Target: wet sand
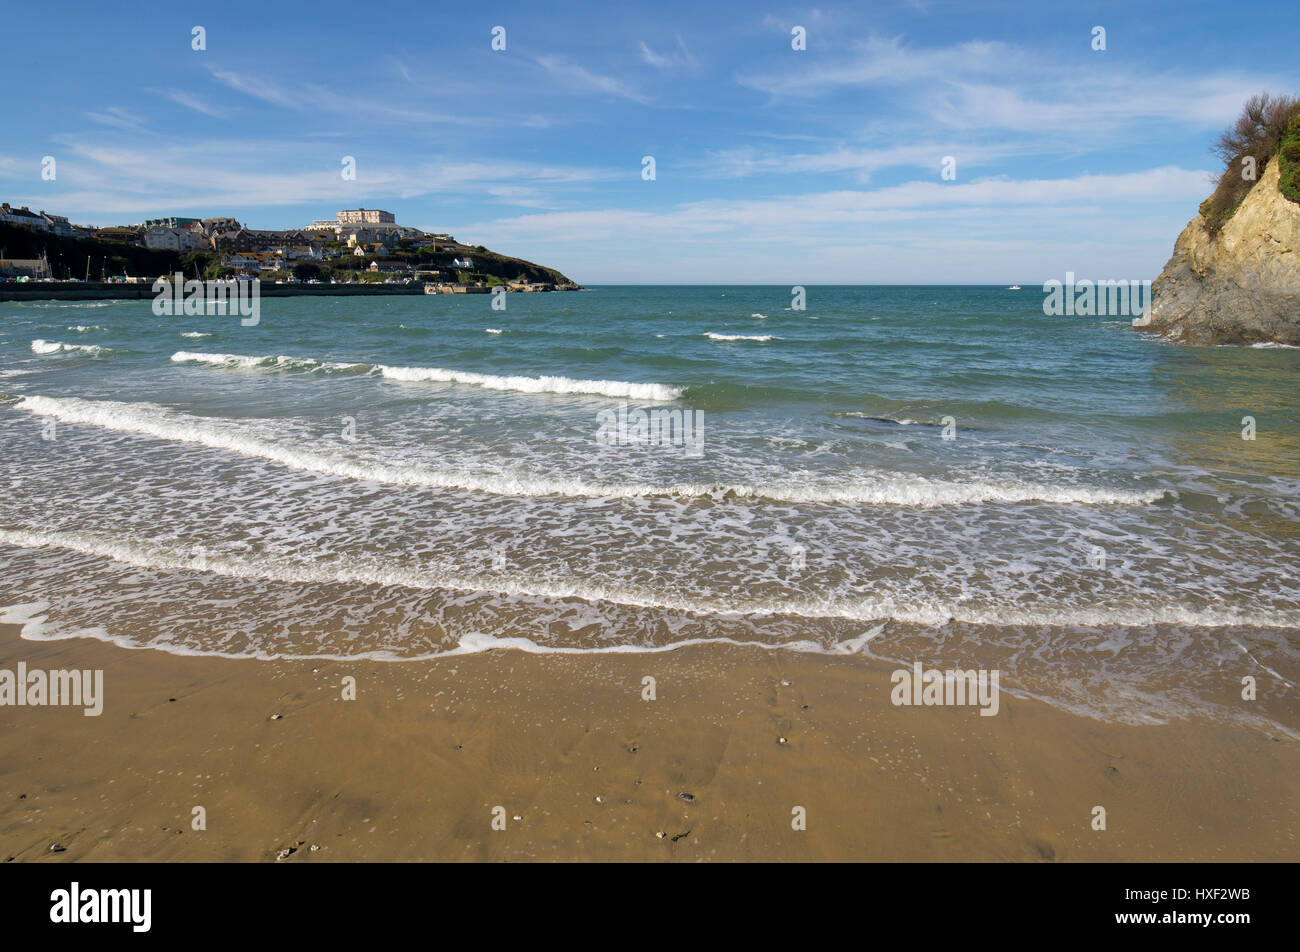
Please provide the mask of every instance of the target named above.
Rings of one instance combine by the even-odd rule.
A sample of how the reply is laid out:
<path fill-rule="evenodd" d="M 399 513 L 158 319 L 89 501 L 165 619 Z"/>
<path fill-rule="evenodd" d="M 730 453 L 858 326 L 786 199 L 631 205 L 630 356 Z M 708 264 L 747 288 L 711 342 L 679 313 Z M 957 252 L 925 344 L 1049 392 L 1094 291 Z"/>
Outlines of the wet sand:
<path fill-rule="evenodd" d="M 85 717 L 80 708 L 0 707 L 0 856 L 5 861 L 168 861 L 553 860 L 1296 861 L 1300 744 L 1285 736 L 1197 720 L 1150 727 L 1107 724 L 1002 694 L 999 714 L 982 718 L 975 707 L 893 707 L 889 669 L 862 657 L 829 657 L 710 644 L 661 654 L 535 655 L 503 650 L 418 663 L 267 662 L 179 656 L 83 640 L 23 642 L 15 625 L 0 625 L 0 668 L 103 668 L 106 699 L 101 717 Z M 356 678 L 356 700 L 342 699 L 344 676 Z M 792 830 L 794 807 L 806 810 L 806 830 Z M 206 811 L 206 831 L 191 828 L 196 805 Z M 1106 830 L 1091 828 L 1097 805 L 1106 808 Z M 656 700 L 642 700 L 645 676 L 655 678 Z M 503 807 L 505 830 L 493 830 L 494 807 Z"/>

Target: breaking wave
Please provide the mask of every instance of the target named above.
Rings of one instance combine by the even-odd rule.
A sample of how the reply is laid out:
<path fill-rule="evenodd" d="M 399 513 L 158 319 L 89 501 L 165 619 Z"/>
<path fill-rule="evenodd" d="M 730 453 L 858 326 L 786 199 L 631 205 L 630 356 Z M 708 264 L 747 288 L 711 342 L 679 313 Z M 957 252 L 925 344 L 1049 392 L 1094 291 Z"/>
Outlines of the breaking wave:
<path fill-rule="evenodd" d="M 505 376 L 430 367 L 405 367 L 360 363 L 338 363 L 286 356 L 247 356 L 223 354 L 206 354 L 181 351 L 171 356 L 173 362 L 192 362 L 237 369 L 268 369 L 335 372 L 367 372 L 388 379 L 404 382 L 451 383 L 478 386 L 488 389 L 529 393 L 586 394 L 666 402 L 680 399 L 683 389 L 656 383 L 638 383 L 622 381 L 575 379 L 563 376 Z"/>
<path fill-rule="evenodd" d="M 396 485 L 524 497 L 631 498 L 653 497 L 758 499 L 797 504 L 890 505 L 924 508 L 992 503 L 1034 503 L 1104 505 L 1141 505 L 1156 502 L 1166 496 L 1163 490 L 1121 491 L 1093 487 L 1031 483 L 1013 479 L 959 481 L 934 479 L 903 473 L 860 472 L 834 481 L 809 482 L 806 478 L 767 484 L 725 483 L 679 483 L 660 485 L 638 482 L 603 482 L 529 475 L 485 474 L 452 469 L 439 470 L 378 460 L 322 454 L 301 448 L 301 440 L 285 444 L 248 432 L 248 427 L 229 420 L 191 416 L 150 404 L 24 395 L 15 407 L 64 422 L 90 425 L 177 442 L 191 443 L 270 461 L 296 469 L 345 478 Z"/>

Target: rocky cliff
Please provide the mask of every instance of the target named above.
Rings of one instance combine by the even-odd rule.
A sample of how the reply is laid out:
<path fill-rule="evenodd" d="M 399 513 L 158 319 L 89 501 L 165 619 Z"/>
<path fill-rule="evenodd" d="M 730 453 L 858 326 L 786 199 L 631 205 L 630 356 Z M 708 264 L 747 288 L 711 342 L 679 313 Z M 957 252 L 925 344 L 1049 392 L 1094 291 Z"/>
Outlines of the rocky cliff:
<path fill-rule="evenodd" d="M 1279 158 L 1275 156 L 1217 236 L 1210 237 L 1200 214 L 1181 231 L 1172 256 L 1152 286 L 1152 308 L 1149 316 L 1134 322 L 1134 326 L 1189 344 L 1246 344 L 1271 341 L 1300 346 L 1300 205 L 1288 200 L 1279 189 Z"/>

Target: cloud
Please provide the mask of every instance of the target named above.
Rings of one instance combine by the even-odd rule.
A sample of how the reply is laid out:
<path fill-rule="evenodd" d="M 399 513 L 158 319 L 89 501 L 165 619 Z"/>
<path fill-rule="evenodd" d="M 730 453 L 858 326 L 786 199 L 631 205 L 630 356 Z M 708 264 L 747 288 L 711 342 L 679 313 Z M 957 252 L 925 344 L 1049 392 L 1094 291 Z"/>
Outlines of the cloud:
<path fill-rule="evenodd" d="M 997 232 L 1027 216 L 1056 227 L 1071 217 L 1105 219 L 1117 210 L 1128 212 L 1135 207 L 1169 204 L 1194 207 L 1206 190 L 1206 171 L 1163 166 L 1139 172 L 1083 175 L 1060 179 L 1013 180 L 992 178 L 959 184 L 919 181 L 873 190 L 840 190 L 741 200 L 712 200 L 684 203 L 662 211 L 611 208 L 523 215 L 479 224 L 476 229 L 499 241 L 509 236 L 560 241 L 692 242 L 715 243 L 726 235 L 739 240 L 788 243 L 799 240 L 840 240 L 856 235 L 875 240 L 892 240 L 910 226 L 921 224 L 931 238 L 943 235 L 963 220 Z"/>
<path fill-rule="evenodd" d="M 229 110 L 208 104 L 191 94 L 181 90 L 171 90 L 149 89 L 150 92 L 168 99 L 187 108 L 212 118 L 225 118 L 230 114 Z"/>
<path fill-rule="evenodd" d="M 571 63 L 559 56 L 548 55 L 536 58 L 536 62 L 552 76 L 564 84 L 573 88 L 594 90 L 598 92 L 623 98 L 642 104 L 648 104 L 651 100 L 628 86 L 619 79 L 594 73 L 579 64 Z"/>
<path fill-rule="evenodd" d="M 214 78 L 231 89 L 270 104 L 290 109 L 302 109 L 307 105 L 300 94 L 290 93 L 263 76 L 247 76 L 231 71 L 208 66 L 209 71 Z"/>
<path fill-rule="evenodd" d="M 910 124 L 922 123 L 987 134 L 1006 132 L 1061 136 L 1076 141 L 1115 132 L 1123 127 L 1156 122 L 1186 122 L 1204 126 L 1230 122 L 1246 97 L 1262 88 L 1280 85 L 1275 77 L 1242 75 L 1225 72 L 1156 72 L 1141 68 L 1074 69 L 1063 75 L 1058 60 L 1001 42 L 976 39 L 944 46 L 910 46 L 900 37 L 871 36 L 841 53 L 832 52 L 789 66 L 754 68 L 735 75 L 739 85 L 782 99 L 815 100 L 871 89 Z"/>
<path fill-rule="evenodd" d="M 1188 209 L 1206 193 L 1205 172 L 1170 166 L 1136 172 L 1015 181 L 995 177 L 963 184 L 916 182 L 874 190 L 840 190 L 751 199 L 686 202 L 660 210 L 618 208 L 532 213 L 476 223 L 455 223 L 453 232 L 524 257 L 541 258 L 586 283 L 638 283 L 648 272 L 669 283 L 1027 283 L 1060 276 L 1067 270 L 1094 277 L 1152 278 L 1167 256 L 1170 238 L 1185 223 Z"/>
<path fill-rule="evenodd" d="M 809 65 L 801 59 L 797 68 L 751 71 L 737 75 L 737 81 L 750 88 L 780 96 L 807 97 L 820 96 L 839 88 L 857 86 L 902 86 L 922 79 L 936 85 L 966 75 L 1011 74 L 1024 59 L 1019 50 L 1002 43 L 973 40 L 944 47 L 922 48 L 904 46 L 901 38 L 873 37 L 855 44 L 846 55 L 820 56 Z"/>
<path fill-rule="evenodd" d="M 298 141 L 209 139 L 144 149 L 62 137 L 57 200 L 60 213 L 83 217 L 92 214 L 140 215 L 161 209 L 242 207 L 248 208 L 401 199 L 438 195 L 493 201 L 525 208 L 554 207 L 553 189 L 584 185 L 615 174 L 572 166 L 511 160 L 480 160 L 437 157 L 416 163 L 359 162 L 356 181 L 341 180 L 337 154 L 323 155 L 318 147 Z M 0 173 L 10 164 L 16 170 L 17 164 L 0 162 Z M 50 206 L 52 198 L 36 199 Z"/>
<path fill-rule="evenodd" d="M 751 147 L 712 152 L 705 167 L 714 174 L 729 178 L 740 178 L 760 174 L 792 174 L 853 173 L 860 182 L 868 181 L 872 173 L 885 168 L 908 167 L 932 169 L 937 175 L 943 156 L 958 155 L 962 169 L 985 165 L 1012 152 L 1010 148 L 951 143 L 945 144 L 919 143 L 915 145 L 890 147 L 881 149 L 837 147 L 821 152 L 789 153 L 761 152 Z"/>
<path fill-rule="evenodd" d="M 677 51 L 662 54 L 655 52 L 643 41 L 637 41 L 643 62 L 660 69 L 684 68 L 691 70 L 698 68 L 698 60 L 686 45 L 682 37 L 676 35 Z"/>
<path fill-rule="evenodd" d="M 673 62 L 670 58 L 654 53 L 643 40 L 638 43 L 643 61 L 653 66 L 661 68 L 666 68 L 672 66 Z"/>
<path fill-rule="evenodd" d="M 435 112 L 418 105 L 408 105 L 392 98 L 377 98 L 337 92 L 318 83 L 301 83 L 292 91 L 264 76 L 251 77 L 231 71 L 208 67 L 214 78 L 229 88 L 272 105 L 297 111 L 327 112 L 347 117 L 349 121 L 362 123 L 373 122 L 408 125 L 440 125 L 489 126 L 508 121 L 508 117 L 492 114 Z M 409 78 L 409 70 L 403 74 Z"/>
<path fill-rule="evenodd" d="M 110 107 L 103 113 L 89 112 L 85 114 L 88 118 L 97 123 L 114 128 L 130 131 L 142 131 L 145 120 L 130 113 L 118 107 Z"/>
<path fill-rule="evenodd" d="M 387 57 L 388 61 L 392 63 L 394 68 L 404 81 L 411 85 L 421 85 L 414 77 L 405 62 L 390 54 Z"/>

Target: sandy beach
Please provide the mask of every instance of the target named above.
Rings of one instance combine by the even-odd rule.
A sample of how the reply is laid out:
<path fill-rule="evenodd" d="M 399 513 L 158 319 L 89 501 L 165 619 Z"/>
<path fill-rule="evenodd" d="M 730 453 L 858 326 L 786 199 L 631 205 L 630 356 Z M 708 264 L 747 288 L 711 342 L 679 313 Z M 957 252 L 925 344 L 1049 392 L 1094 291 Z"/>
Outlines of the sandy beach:
<path fill-rule="evenodd" d="M 0 667 L 103 669 L 105 702 L 98 718 L 71 707 L 6 707 L 0 745 L 0 853 L 6 862 L 164 861 L 853 861 L 1296 861 L 1300 748 L 1288 737 L 1193 720 L 1141 727 L 1108 724 L 1002 694 L 999 714 L 982 718 L 974 708 L 892 706 L 888 669 L 870 661 L 708 644 L 659 654 L 543 655 L 498 651 L 413 663 L 268 662 L 179 656 L 82 639 L 35 643 L 0 625 Z M 1094 806 L 1106 807 L 1106 830 L 1092 830 Z M 356 700 L 343 700 L 345 677 L 356 678 Z M 655 678 L 655 701 L 641 697 L 646 676 Z M 806 812 L 806 830 L 791 828 L 796 806 Z M 203 807 L 207 829 L 193 829 L 194 807 Z"/>

